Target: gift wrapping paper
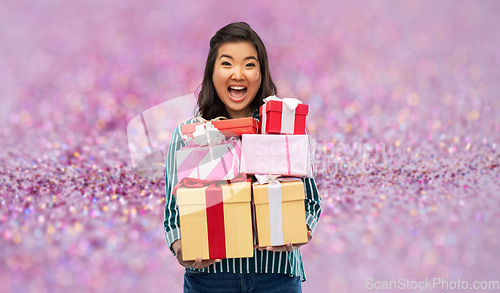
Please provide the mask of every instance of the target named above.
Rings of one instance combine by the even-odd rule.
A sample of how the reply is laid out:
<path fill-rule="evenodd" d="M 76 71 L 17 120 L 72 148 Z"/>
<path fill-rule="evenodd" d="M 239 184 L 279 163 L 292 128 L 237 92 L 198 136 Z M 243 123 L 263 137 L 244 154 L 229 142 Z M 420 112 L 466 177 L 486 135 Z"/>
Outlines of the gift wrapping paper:
<path fill-rule="evenodd" d="M 296 103 L 295 108 L 290 108 L 288 104 L 282 101 L 276 100 L 270 100 L 260 107 L 259 112 L 261 119 L 261 133 L 266 134 L 305 134 L 306 117 L 308 112 L 308 105 Z"/>
<path fill-rule="evenodd" d="M 199 257 L 206 259 L 245 257 L 253 257 L 253 240 L 251 206 L 251 182 L 238 182 L 229 184 L 211 184 L 205 187 L 197 188 L 180 187 L 176 194 L 179 211 L 181 230 L 182 254 L 184 260 L 193 260 Z"/>
<path fill-rule="evenodd" d="M 279 179 L 266 184 L 261 185 L 257 182 L 252 185 L 254 198 L 257 238 L 257 242 L 260 247 L 271 246 L 279 246 L 284 245 L 288 242 L 295 244 L 304 243 L 308 242 L 307 229 L 304 202 L 304 186 L 302 180 L 298 179 L 283 179 L 283 183 Z"/>
<path fill-rule="evenodd" d="M 251 135 L 243 134 L 242 139 L 241 164 L 240 168 L 242 172 L 249 174 L 274 174 L 306 177 L 311 176 L 313 168 L 311 154 L 311 144 L 310 137 L 306 135 Z"/>
<path fill-rule="evenodd" d="M 183 178 L 194 178 L 206 180 L 227 180 L 235 178 L 239 173 L 241 150 L 241 142 L 238 140 L 224 142 L 220 145 L 206 146 L 187 145 L 176 152 L 177 177 L 179 182 Z"/>
<path fill-rule="evenodd" d="M 240 137 L 244 134 L 254 134 L 258 133 L 259 126 L 258 121 L 251 117 L 245 118 L 229 119 L 227 120 L 223 119 L 209 122 L 222 133 L 226 138 L 233 137 Z M 207 122 L 197 122 L 199 123 L 185 124 L 181 125 L 181 131 L 183 136 L 185 135 L 188 137 L 193 137 L 193 132 L 195 132 L 195 128 L 196 126 Z"/>

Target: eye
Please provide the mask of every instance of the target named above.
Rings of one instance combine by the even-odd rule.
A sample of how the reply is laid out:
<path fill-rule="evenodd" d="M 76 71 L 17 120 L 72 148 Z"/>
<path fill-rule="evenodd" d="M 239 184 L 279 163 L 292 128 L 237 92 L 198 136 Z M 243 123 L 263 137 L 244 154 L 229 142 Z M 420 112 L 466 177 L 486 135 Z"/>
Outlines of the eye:
<path fill-rule="evenodd" d="M 245 65 L 248 67 L 255 67 L 256 66 L 255 63 L 249 63 Z"/>
<path fill-rule="evenodd" d="M 225 61 L 224 60 L 221 64 L 221 65 L 226 66 L 231 66 L 231 64 L 229 62 Z"/>

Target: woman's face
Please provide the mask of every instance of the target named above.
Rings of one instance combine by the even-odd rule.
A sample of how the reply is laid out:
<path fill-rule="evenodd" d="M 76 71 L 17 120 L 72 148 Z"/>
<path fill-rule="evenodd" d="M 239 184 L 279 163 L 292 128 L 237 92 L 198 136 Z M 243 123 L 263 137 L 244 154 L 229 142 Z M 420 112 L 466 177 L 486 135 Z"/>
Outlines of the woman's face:
<path fill-rule="evenodd" d="M 212 80 L 217 93 L 220 99 L 224 104 L 229 115 L 233 118 L 251 117 L 254 109 L 250 109 L 249 105 L 255 97 L 260 87 L 261 83 L 260 65 L 257 52 L 251 43 L 245 42 L 239 42 L 237 43 L 226 43 L 219 47 L 214 67 Z"/>

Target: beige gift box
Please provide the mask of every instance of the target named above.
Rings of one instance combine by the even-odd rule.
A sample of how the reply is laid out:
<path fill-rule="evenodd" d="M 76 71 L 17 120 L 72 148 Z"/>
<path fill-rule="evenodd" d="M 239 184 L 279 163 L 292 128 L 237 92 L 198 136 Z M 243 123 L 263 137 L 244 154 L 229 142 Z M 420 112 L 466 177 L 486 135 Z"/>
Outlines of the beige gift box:
<path fill-rule="evenodd" d="M 181 239 L 183 260 L 194 260 L 198 257 L 205 259 L 253 257 L 253 238 L 251 204 L 251 182 L 239 182 L 229 184 L 221 184 L 216 188 L 212 185 L 199 188 L 180 187 L 177 191 L 177 203 L 179 208 L 180 218 Z M 213 197 L 214 193 L 221 200 L 208 199 L 207 195 Z"/>
<path fill-rule="evenodd" d="M 288 241 L 292 244 L 307 243 L 308 241 L 304 198 L 305 198 L 303 182 L 299 179 L 295 178 L 279 178 L 279 183 L 276 182 L 262 185 L 254 182 L 253 191 L 258 243 L 259 247 L 285 245 Z M 292 179 L 294 181 L 287 181 Z"/>

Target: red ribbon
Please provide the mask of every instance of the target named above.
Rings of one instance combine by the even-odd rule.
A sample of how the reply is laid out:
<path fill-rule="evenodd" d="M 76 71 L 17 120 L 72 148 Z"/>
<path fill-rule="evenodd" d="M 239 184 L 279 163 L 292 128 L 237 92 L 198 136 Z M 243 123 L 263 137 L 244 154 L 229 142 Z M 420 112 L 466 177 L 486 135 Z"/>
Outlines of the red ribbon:
<path fill-rule="evenodd" d="M 183 178 L 175 187 L 173 191 L 174 195 L 179 187 L 198 188 L 208 186 L 205 190 L 206 209 L 209 252 L 209 259 L 219 259 L 226 258 L 224 219 L 223 194 L 221 184 L 228 184 L 232 182 L 243 182 L 247 181 L 247 177 L 245 173 L 240 173 L 237 177 L 231 180 L 211 181 L 192 178 Z"/>
<path fill-rule="evenodd" d="M 223 196 L 222 187 L 219 185 L 211 185 L 205 189 L 206 206 L 207 226 L 208 237 L 209 255 L 209 259 L 221 259 L 226 258 L 224 219 Z"/>

